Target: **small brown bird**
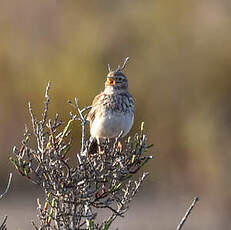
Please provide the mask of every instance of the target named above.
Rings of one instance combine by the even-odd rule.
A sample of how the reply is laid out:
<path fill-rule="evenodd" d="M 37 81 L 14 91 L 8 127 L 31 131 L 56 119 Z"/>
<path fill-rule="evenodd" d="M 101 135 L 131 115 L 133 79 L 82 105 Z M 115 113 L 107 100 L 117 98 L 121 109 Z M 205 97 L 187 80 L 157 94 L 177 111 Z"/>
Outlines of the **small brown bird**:
<path fill-rule="evenodd" d="M 108 73 L 104 91 L 99 94 L 94 98 L 91 109 L 89 113 L 87 118 L 90 122 L 90 130 L 91 136 L 97 139 L 98 145 L 101 139 L 110 138 L 114 138 L 118 136 L 122 132 L 123 132 L 122 136 L 126 136 L 132 127 L 134 119 L 134 112 L 135 108 L 134 104 L 134 100 L 128 90 L 128 82 L 127 78 L 122 71 L 125 67 L 129 59 L 130 58 L 126 58 L 122 67 L 118 66 L 118 68 L 113 72 L 108 64 L 108 67 L 109 73 Z"/>

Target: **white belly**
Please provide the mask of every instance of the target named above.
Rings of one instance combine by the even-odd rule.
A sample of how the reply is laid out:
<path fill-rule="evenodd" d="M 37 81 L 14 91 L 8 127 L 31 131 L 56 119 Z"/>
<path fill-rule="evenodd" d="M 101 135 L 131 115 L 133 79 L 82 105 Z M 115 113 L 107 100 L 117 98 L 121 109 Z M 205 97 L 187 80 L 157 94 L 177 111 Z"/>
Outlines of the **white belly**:
<path fill-rule="evenodd" d="M 101 138 L 113 138 L 119 135 L 122 131 L 124 132 L 123 136 L 125 136 L 130 130 L 133 124 L 134 119 L 134 115 L 131 113 L 126 113 L 125 115 L 114 113 L 113 114 L 105 116 L 100 117 L 96 116 L 91 126 L 90 133 L 91 131 L 91 136 Z"/>

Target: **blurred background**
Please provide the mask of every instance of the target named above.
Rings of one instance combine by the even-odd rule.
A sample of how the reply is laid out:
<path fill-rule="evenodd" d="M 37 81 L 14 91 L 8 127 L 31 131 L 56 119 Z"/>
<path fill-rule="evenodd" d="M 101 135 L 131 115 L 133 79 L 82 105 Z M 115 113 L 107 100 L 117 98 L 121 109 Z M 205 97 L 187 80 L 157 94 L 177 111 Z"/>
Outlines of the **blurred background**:
<path fill-rule="evenodd" d="M 37 116 L 41 116 L 46 84 L 51 81 L 51 115 L 58 111 L 64 121 L 68 120 L 71 109 L 66 100 L 78 97 L 82 106 L 89 105 L 97 93 L 103 88 L 109 62 L 114 68 L 121 64 L 126 56 L 130 56 L 131 60 L 125 71 L 129 79 L 129 88 L 136 101 L 136 116 L 132 134 L 139 129 L 141 121 L 145 121 L 146 131 L 150 142 L 156 145 L 150 152 L 155 158 L 146 165 L 146 170 L 150 171 L 150 176 L 133 202 L 125 218 L 117 221 L 114 226 L 122 230 L 156 229 L 163 230 L 174 229 L 195 195 L 200 196 L 200 201 L 185 225 L 184 230 L 201 229 L 231 229 L 230 217 L 231 213 L 231 140 L 231 21 L 231 0 L 154 0 L 143 0 L 59 1 L 1 0 L 0 15 L 0 134 L 0 191 L 5 189 L 9 172 L 14 172 L 13 181 L 7 197 L 0 202 L 0 216 L 8 215 L 8 229 L 32 230 L 30 220 L 36 218 L 36 199 L 42 192 L 23 177 L 18 176 L 8 160 L 14 145 L 19 145 L 23 134 L 24 124 L 30 124 L 27 103 L 31 102 Z M 75 127 L 74 133 L 76 144 L 80 143 L 79 127 Z"/>

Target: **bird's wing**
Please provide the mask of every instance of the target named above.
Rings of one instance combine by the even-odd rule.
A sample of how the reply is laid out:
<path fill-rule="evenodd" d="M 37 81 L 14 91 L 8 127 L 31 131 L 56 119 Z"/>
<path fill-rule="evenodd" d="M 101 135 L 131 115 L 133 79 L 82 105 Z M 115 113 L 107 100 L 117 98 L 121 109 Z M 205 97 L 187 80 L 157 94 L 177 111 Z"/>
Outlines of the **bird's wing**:
<path fill-rule="evenodd" d="M 87 120 L 90 121 L 91 124 L 93 122 L 95 118 L 95 114 L 98 108 L 99 103 L 103 95 L 103 92 L 102 92 L 96 96 L 95 97 L 92 103 L 92 107 L 89 113 L 88 112 Z"/>

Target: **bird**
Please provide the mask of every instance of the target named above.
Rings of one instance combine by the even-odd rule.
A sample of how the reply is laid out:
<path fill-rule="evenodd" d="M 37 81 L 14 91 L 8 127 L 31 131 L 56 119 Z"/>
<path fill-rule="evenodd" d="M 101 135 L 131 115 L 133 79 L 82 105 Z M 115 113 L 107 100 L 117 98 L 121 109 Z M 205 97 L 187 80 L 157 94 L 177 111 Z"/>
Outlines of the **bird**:
<path fill-rule="evenodd" d="M 134 99 L 128 90 L 128 80 L 126 76 L 122 71 L 123 71 L 130 57 L 127 57 L 124 62 L 122 66 L 118 66 L 117 70 L 112 70 L 108 63 L 108 73 L 106 77 L 105 86 L 104 91 L 100 92 L 94 99 L 92 103 L 92 107 L 87 116 L 87 119 L 90 123 L 90 130 L 91 138 L 95 138 L 99 146 L 100 146 L 102 140 L 109 138 L 110 139 L 116 138 L 120 135 L 122 137 L 126 136 L 131 129 L 133 125 L 134 121 L 134 114 L 135 110 Z"/>

